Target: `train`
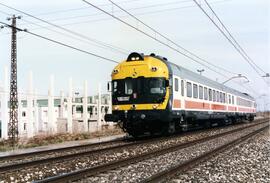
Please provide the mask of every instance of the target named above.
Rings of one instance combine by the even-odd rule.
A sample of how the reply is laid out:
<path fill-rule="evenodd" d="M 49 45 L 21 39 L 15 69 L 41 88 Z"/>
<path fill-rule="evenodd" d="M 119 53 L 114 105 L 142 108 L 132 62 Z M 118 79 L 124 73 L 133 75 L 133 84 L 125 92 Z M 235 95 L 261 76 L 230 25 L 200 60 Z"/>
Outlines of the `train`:
<path fill-rule="evenodd" d="M 173 63 L 166 58 L 152 53 L 149 55 L 134 52 L 128 55 L 127 59 L 119 63 L 113 70 L 111 74 L 112 80 L 108 86 L 111 93 L 112 107 L 112 114 L 105 114 L 105 121 L 118 123 L 125 132 L 135 137 L 146 134 L 172 134 L 179 130 L 186 130 L 190 128 L 198 126 L 209 127 L 215 124 L 223 124 L 223 125 L 235 123 L 244 120 L 252 121 L 256 115 L 256 104 L 254 98 L 248 94 L 236 90 Z"/>

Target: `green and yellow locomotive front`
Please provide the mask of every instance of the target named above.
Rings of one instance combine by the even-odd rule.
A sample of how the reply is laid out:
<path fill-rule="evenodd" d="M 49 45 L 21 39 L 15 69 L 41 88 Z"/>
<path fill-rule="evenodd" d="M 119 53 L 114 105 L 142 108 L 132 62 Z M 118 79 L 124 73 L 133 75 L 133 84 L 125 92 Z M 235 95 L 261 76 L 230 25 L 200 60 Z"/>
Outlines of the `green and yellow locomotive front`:
<path fill-rule="evenodd" d="M 126 60 L 117 65 L 112 72 L 112 81 L 111 85 L 112 93 L 112 113 L 105 116 L 105 121 L 112 121 L 122 123 L 122 126 L 125 131 L 134 136 L 140 135 L 146 132 L 152 132 L 159 131 L 166 122 L 170 121 L 169 117 L 170 115 L 170 103 L 169 76 L 170 76 L 168 67 L 165 61 L 153 55 L 147 56 L 136 53 L 131 53 Z"/>

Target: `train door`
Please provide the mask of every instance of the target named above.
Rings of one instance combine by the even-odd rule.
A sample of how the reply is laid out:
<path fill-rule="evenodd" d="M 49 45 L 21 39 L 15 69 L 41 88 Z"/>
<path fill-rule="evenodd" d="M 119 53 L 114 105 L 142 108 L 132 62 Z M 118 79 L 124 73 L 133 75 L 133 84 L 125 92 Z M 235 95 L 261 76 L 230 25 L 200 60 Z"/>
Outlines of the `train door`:
<path fill-rule="evenodd" d="M 175 76 L 173 76 L 173 87 L 174 85 L 173 90 L 173 110 L 180 110 L 181 108 L 181 79 L 179 77 Z"/>

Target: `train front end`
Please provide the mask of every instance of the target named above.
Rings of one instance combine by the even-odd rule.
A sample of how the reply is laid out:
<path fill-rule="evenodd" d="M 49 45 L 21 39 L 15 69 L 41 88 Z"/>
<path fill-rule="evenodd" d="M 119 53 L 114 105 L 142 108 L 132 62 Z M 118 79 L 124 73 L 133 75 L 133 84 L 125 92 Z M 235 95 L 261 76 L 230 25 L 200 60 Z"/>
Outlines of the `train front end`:
<path fill-rule="evenodd" d="M 169 119 L 170 114 L 169 109 L 170 100 L 169 79 L 169 69 L 164 61 L 154 55 L 146 56 L 136 53 L 131 53 L 126 60 L 117 65 L 112 72 L 111 90 L 112 94 L 112 114 L 107 114 L 104 120 L 119 123 L 123 130 L 133 136 L 139 136 L 149 132 L 154 133 L 159 131 Z"/>

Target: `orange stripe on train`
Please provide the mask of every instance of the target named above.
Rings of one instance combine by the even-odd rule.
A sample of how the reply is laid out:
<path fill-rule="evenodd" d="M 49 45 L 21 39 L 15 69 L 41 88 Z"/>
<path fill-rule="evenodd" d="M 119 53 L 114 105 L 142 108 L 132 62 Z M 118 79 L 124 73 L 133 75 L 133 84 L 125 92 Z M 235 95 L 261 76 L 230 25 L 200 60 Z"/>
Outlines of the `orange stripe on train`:
<path fill-rule="evenodd" d="M 181 108 L 181 100 L 175 99 L 173 101 L 173 107 L 176 108 Z"/>
<path fill-rule="evenodd" d="M 202 102 L 187 101 L 185 101 L 185 108 L 194 109 L 210 109 L 210 104 Z"/>

